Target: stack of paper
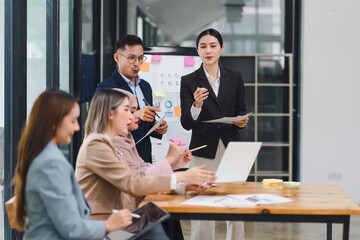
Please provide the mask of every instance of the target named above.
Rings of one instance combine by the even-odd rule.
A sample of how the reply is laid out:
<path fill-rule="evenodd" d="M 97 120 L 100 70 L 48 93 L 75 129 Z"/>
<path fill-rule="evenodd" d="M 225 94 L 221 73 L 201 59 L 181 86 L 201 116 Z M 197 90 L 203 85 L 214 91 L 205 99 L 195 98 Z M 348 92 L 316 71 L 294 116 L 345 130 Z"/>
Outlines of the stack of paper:
<path fill-rule="evenodd" d="M 218 123 L 233 124 L 231 123 L 243 120 L 251 114 L 253 112 L 251 112 L 247 114 L 242 116 L 232 117 L 225 117 L 217 119 L 216 119 L 205 121 L 202 122 L 209 123 Z"/>
<path fill-rule="evenodd" d="M 234 208 L 241 207 L 248 207 L 255 206 L 261 204 L 284 203 L 293 201 L 292 199 L 279 196 L 270 194 L 254 194 L 250 195 L 236 195 L 214 196 L 197 196 L 183 202 L 180 204 L 189 205 L 203 206 L 218 207 L 230 207 Z"/>

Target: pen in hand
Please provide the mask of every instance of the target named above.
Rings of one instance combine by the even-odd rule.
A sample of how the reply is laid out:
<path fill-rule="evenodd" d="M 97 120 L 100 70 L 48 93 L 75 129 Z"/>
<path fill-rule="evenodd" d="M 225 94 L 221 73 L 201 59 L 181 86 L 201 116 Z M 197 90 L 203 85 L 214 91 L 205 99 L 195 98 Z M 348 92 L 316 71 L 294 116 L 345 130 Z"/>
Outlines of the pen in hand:
<path fill-rule="evenodd" d="M 195 148 L 191 149 L 190 152 L 191 152 L 202 149 L 203 148 L 207 147 L 207 145 L 202 145 L 202 146 Z"/>
<path fill-rule="evenodd" d="M 137 214 L 133 213 L 131 213 L 131 216 L 134 218 L 141 218 L 141 216 Z M 114 209 L 111 211 L 114 213 L 118 212 L 118 210 Z"/>
<path fill-rule="evenodd" d="M 152 106 L 144 99 L 143 98 L 144 103 L 149 106 Z M 154 111 L 155 115 L 159 118 L 161 117 Z"/>

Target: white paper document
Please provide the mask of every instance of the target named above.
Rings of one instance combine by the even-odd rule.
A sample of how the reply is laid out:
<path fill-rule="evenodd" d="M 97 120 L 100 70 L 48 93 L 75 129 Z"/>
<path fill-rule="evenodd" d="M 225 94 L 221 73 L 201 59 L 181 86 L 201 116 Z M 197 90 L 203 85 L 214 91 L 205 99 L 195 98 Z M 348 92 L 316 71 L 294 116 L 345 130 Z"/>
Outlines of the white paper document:
<path fill-rule="evenodd" d="M 205 123 L 219 123 L 232 124 L 234 122 L 243 120 L 251 114 L 253 113 L 251 112 L 247 114 L 242 116 L 232 117 L 225 117 L 217 119 L 210 120 L 206 121 L 202 121 Z"/>
<path fill-rule="evenodd" d="M 141 139 L 136 142 L 137 145 L 140 141 L 141 141 L 146 137 L 152 133 L 153 131 L 157 129 L 164 120 L 165 118 L 165 114 L 161 119 L 157 121 L 157 123 L 145 134 L 147 135 L 144 135 Z"/>
<path fill-rule="evenodd" d="M 235 199 L 227 196 L 197 196 L 192 198 L 181 203 L 181 204 L 188 205 L 202 206 L 217 207 L 234 207 L 232 208 L 241 207 L 247 207 L 256 206 L 257 204 L 253 202 L 249 201 L 244 201 L 239 199 Z"/>
<path fill-rule="evenodd" d="M 252 194 L 250 195 L 236 195 L 214 196 L 197 196 L 182 202 L 181 204 L 188 205 L 202 206 L 217 207 L 228 207 L 233 208 L 246 207 L 250 207 L 262 204 L 268 204 L 292 202 L 292 199 L 279 196 L 270 194 Z"/>
<path fill-rule="evenodd" d="M 227 195 L 227 197 L 230 197 L 234 199 L 238 199 L 242 201 L 244 201 L 244 200 L 253 202 L 257 204 L 266 204 L 285 203 L 294 201 L 292 199 L 276 195 L 270 194 L 252 194 L 250 195 Z"/>

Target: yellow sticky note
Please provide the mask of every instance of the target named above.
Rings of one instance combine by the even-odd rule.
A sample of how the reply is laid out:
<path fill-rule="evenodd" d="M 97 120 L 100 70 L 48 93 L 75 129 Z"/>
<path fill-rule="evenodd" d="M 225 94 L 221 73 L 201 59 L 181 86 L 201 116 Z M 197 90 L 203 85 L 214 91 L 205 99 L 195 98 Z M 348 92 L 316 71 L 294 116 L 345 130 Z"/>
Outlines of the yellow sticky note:
<path fill-rule="evenodd" d="M 196 70 L 200 68 L 200 65 L 195 65 L 194 68 L 194 70 Z"/>
<path fill-rule="evenodd" d="M 154 96 L 157 97 L 165 97 L 166 96 L 164 92 L 165 91 L 154 91 Z"/>
<path fill-rule="evenodd" d="M 174 116 L 177 117 L 181 117 L 181 107 L 179 106 L 174 106 Z"/>
<path fill-rule="evenodd" d="M 145 72 L 149 72 L 149 68 L 150 64 L 149 62 L 145 62 L 141 65 L 140 70 L 140 71 Z"/>

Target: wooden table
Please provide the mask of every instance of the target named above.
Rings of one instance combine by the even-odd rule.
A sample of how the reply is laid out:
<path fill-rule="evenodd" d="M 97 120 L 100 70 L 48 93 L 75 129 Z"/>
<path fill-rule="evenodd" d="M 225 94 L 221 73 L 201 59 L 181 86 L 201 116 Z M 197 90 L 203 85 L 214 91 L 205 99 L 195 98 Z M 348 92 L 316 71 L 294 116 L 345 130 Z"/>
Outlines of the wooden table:
<path fill-rule="evenodd" d="M 203 195 L 249 194 L 268 193 L 290 198 L 295 201 L 288 203 L 259 205 L 254 207 L 233 208 L 221 207 L 212 207 L 181 205 L 181 202 L 197 195 L 174 195 L 164 194 L 148 195 L 141 204 L 152 201 L 167 211 L 171 214 L 171 219 L 212 220 L 263 221 L 278 222 L 308 222 L 327 223 L 327 239 L 332 240 L 332 223 L 343 223 L 343 240 L 349 240 L 349 234 L 350 215 L 360 215 L 360 207 L 344 191 L 340 186 L 332 185 L 321 185 L 303 184 L 298 188 L 289 188 L 283 187 L 279 189 L 265 188 L 262 183 L 247 182 L 245 183 L 223 183 L 200 194 Z"/>

